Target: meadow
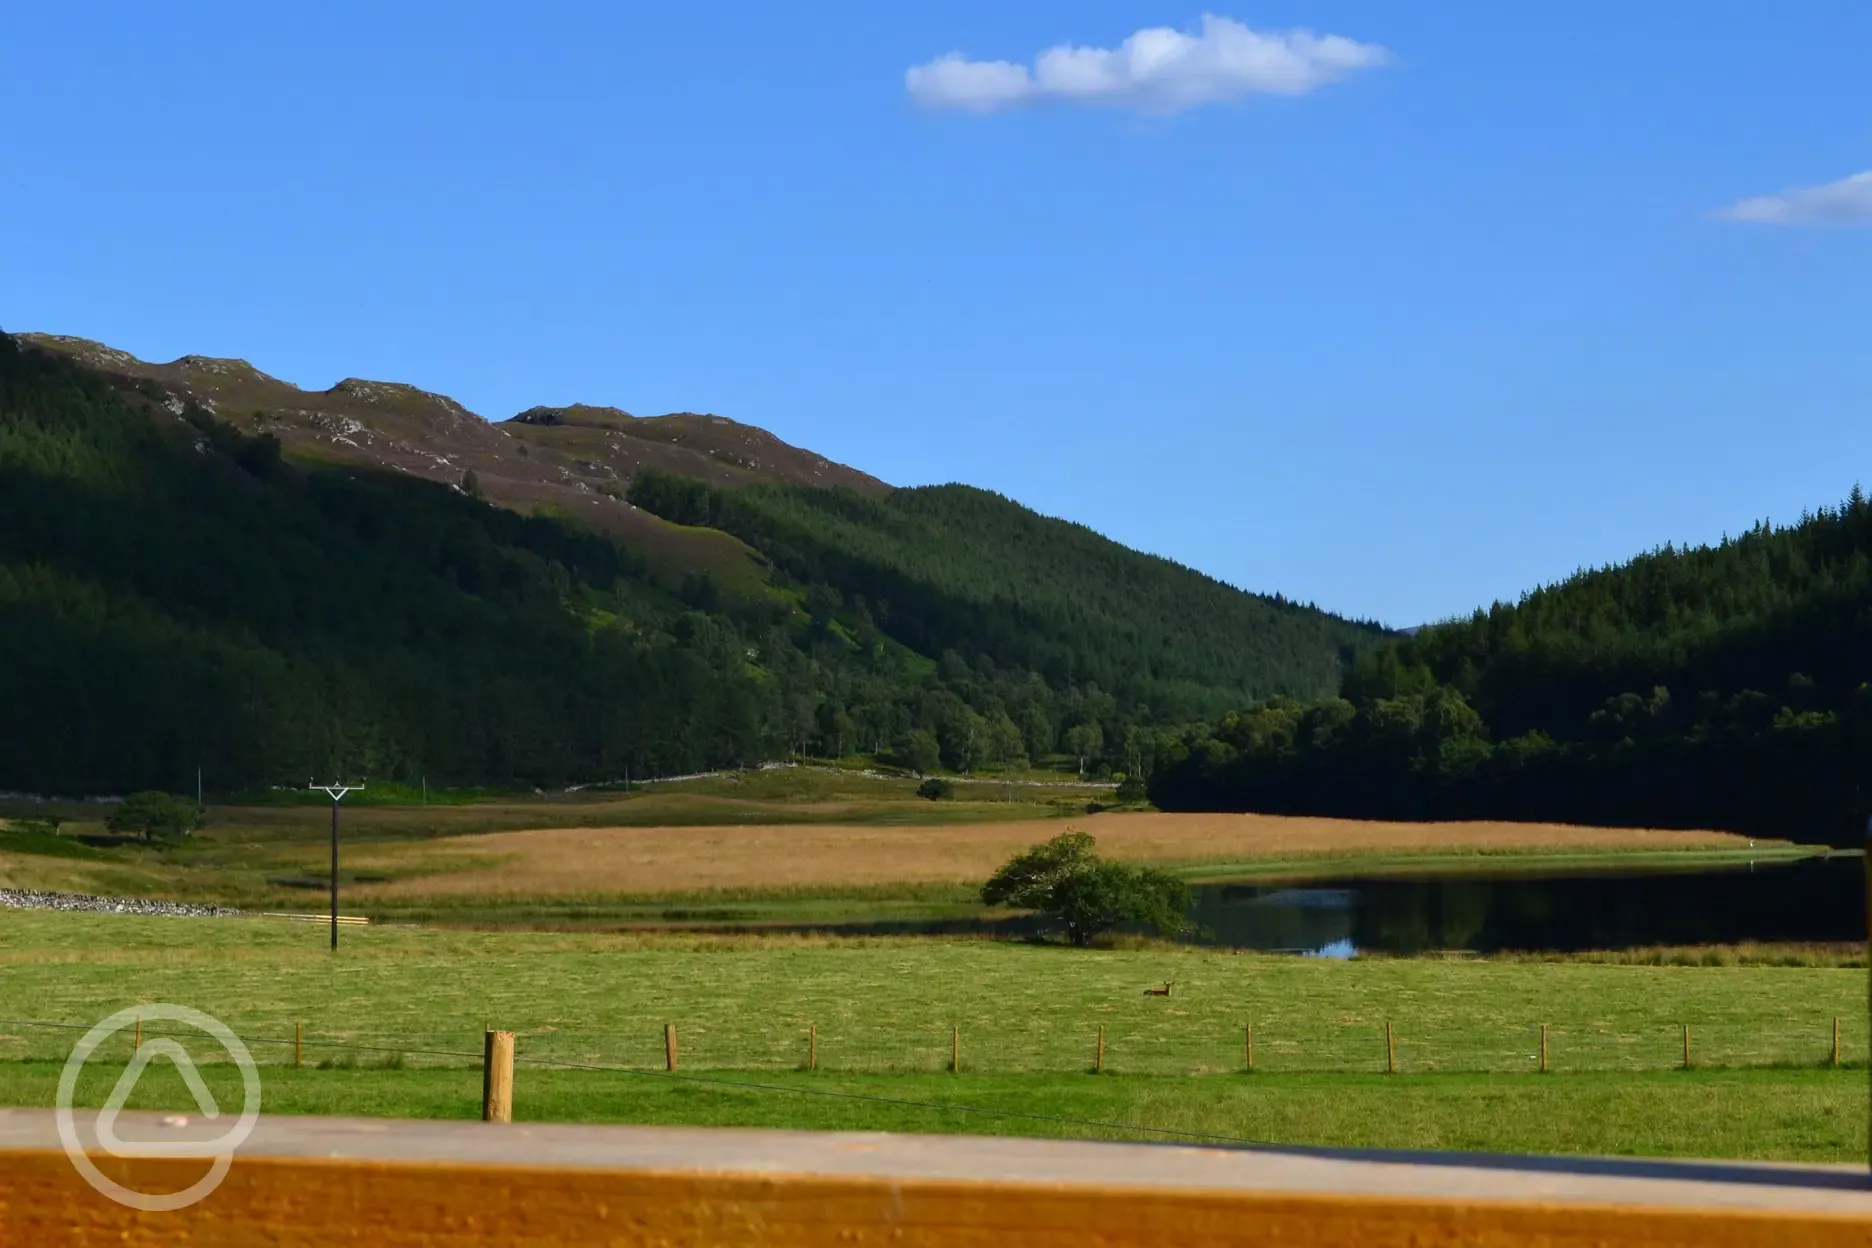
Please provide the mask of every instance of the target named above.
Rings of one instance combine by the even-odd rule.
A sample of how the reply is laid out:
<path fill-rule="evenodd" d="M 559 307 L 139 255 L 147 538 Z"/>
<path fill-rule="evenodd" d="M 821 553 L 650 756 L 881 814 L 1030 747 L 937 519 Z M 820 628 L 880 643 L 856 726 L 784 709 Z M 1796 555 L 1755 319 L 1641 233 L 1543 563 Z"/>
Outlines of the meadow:
<path fill-rule="evenodd" d="M 799 767 L 764 770 L 610 791 L 539 795 L 437 793 L 427 806 L 405 787 L 367 789 L 343 809 L 341 882 L 346 912 L 384 919 L 494 926 L 626 924 L 655 926 L 872 927 L 979 919 L 978 886 L 1008 856 L 1070 827 L 1091 832 L 1106 855 L 1166 867 L 1192 880 L 1295 877 L 1355 867 L 1364 872 L 1491 866 L 1521 869 L 1660 861 L 1682 866 L 1807 852 L 1796 847 L 1716 833 L 1489 823 L 1419 824 L 1113 809 L 1111 789 L 1045 773 L 958 783 L 956 801 L 919 801 L 914 780 L 845 769 Z M 266 910 L 320 908 L 328 885 L 329 806 L 289 789 L 213 806 L 208 826 L 179 845 L 158 848 L 104 838 L 98 807 L 65 807 L 66 834 L 53 845 L 0 838 L 0 887 L 171 898 Z M 43 812 L 17 803 L 3 812 L 17 817 Z"/>
<path fill-rule="evenodd" d="M 164 1000 L 208 1010 L 246 1038 L 262 1066 L 272 1111 L 464 1116 L 477 1110 L 479 1037 L 490 1025 L 518 1033 L 520 1118 L 1150 1136 L 1153 1128 L 1291 1143 L 1844 1158 L 1864 1142 L 1865 971 L 1821 964 L 1714 967 L 1438 958 L 1327 961 L 1166 946 L 1085 951 L 1005 941 L 487 932 L 383 926 L 345 931 L 335 956 L 317 927 L 253 919 L 186 919 L 0 910 L 0 977 L 7 1004 L 0 1026 L 0 1101 L 49 1104 L 62 1057 L 83 1027 L 120 1008 Z M 97 1060 L 83 1096 L 98 1102 L 133 1041 L 125 1032 Z M 680 1071 L 665 1073 L 664 1023 L 677 1024 Z M 144 1103 L 187 1105 L 185 1090 L 156 1082 Z M 1551 1073 L 1537 1074 L 1538 1024 L 1547 1023 Z M 1838 1017 L 1845 1069 L 1831 1068 L 1831 1026 Z M 1385 1023 L 1392 1025 L 1399 1074 L 1386 1075 Z M 1244 1074 L 1246 1026 L 1254 1026 L 1255 1074 Z M 1692 1027 L 1692 1069 L 1681 1071 L 1683 1024 Z M 1105 1032 L 1104 1075 L 1093 1075 L 1099 1028 Z M 1171 997 L 1145 997 L 1143 987 L 1173 981 Z M 961 1072 L 947 1071 L 959 1033 Z M 304 1068 L 293 1068 L 296 1025 Z"/>
<path fill-rule="evenodd" d="M 465 1117 L 478 1113 L 481 1035 L 490 1027 L 518 1033 L 517 1118 L 1173 1138 L 1180 1134 L 1291 1144 L 1847 1160 L 1864 1147 L 1868 1037 L 1861 952 L 1815 947 L 1606 951 L 1605 955 L 1308 959 L 1116 937 L 1089 951 L 1029 940 L 832 934 L 856 919 L 917 925 L 980 914 L 978 881 L 1010 853 L 1071 826 L 1093 832 L 1103 852 L 1206 880 L 1464 868 L 1695 865 L 1806 852 L 1717 834 L 1490 824 L 1414 825 L 1105 810 L 1110 791 L 1090 786 L 963 786 L 960 801 L 918 802 L 907 779 L 793 769 L 696 780 L 624 793 L 444 795 L 426 807 L 396 793 L 345 810 L 344 908 L 380 920 L 345 932 L 334 956 L 323 927 L 256 918 L 193 919 L 0 909 L 0 1104 L 49 1105 L 64 1056 L 83 1029 L 117 1009 L 168 1001 L 209 1011 L 243 1036 L 262 1065 L 269 1112 Z M 320 907 L 329 810 L 289 793 L 215 808 L 209 828 L 176 847 L 151 847 L 109 839 L 94 808 L 70 807 L 62 836 L 0 828 L 0 885 L 214 901 L 262 910 Z M 133 1041 L 127 1032 L 105 1047 L 80 1083 L 80 1101 L 101 1104 Z M 186 1109 L 188 1091 L 165 1066 L 147 1075 L 132 1104 Z M 666 1072 L 665 1024 L 675 1024 L 681 1068 Z M 226 1063 L 206 1067 L 212 1086 L 232 1091 Z"/>
<path fill-rule="evenodd" d="M 1063 830 L 1061 818 L 1047 820 L 1001 820 L 940 825 L 939 833 L 914 825 L 872 825 L 558 828 L 443 838 L 427 846 L 429 873 L 392 883 L 370 885 L 361 895 L 368 899 L 469 894 L 564 895 L 585 891 L 681 895 L 707 888 L 730 890 L 873 887 L 894 884 L 978 884 L 1010 856 Z M 1721 851 L 1734 849 L 1739 838 L 1713 834 L 1492 823 L 1415 825 L 1241 814 L 1175 814 L 1109 811 L 1063 821 L 1096 837 L 1103 855 L 1184 869 L 1203 877 L 1274 868 L 1304 854 L 1319 860 L 1379 854 L 1400 860 L 1415 854 L 1517 855 Z M 396 856 L 366 856 L 360 867 L 395 870 Z"/>
<path fill-rule="evenodd" d="M 495 932 L 386 926 L 346 929 L 333 957 L 323 927 L 253 919 L 183 919 L 0 910 L 0 974 L 9 1004 L 0 1017 L 84 1024 L 138 1002 L 171 1001 L 211 1011 L 244 1036 L 281 1043 L 301 1024 L 315 1058 L 356 1043 L 398 1052 L 419 1065 L 428 1053 L 478 1053 L 486 1025 L 515 1031 L 528 1057 L 649 1068 L 663 1065 L 663 1024 L 678 1023 L 684 1062 L 701 1069 L 789 1070 L 806 1062 L 809 1029 L 816 1028 L 819 1066 L 826 1071 L 912 1073 L 946 1070 L 954 1028 L 960 1028 L 965 1069 L 977 1073 L 1070 1073 L 1091 1067 L 1098 1028 L 1105 1028 L 1108 1073 L 1190 1075 L 1233 1072 L 1244 1066 L 1245 1027 L 1254 1026 L 1258 1072 L 1384 1072 L 1388 1021 L 1403 1072 L 1531 1072 L 1545 1022 L 1553 1071 L 1661 1071 L 1681 1064 L 1681 1026 L 1692 1026 L 1693 1064 L 1713 1067 L 1816 1066 L 1829 1059 L 1832 1019 L 1841 1018 L 1844 1060 L 1866 1059 L 1865 972 L 1847 967 L 1768 965 L 1718 967 L 1442 958 L 1323 960 L 1170 945 L 1084 950 L 1035 943 L 930 937 L 842 938 Z M 0 1037 L 0 1059 L 52 1056 L 70 1041 L 9 1027 Z M 1168 979 L 1171 997 L 1143 995 Z"/>
<path fill-rule="evenodd" d="M 743 1078 L 545 1069 L 521 1063 L 516 1074 L 515 1120 L 1020 1135 L 1343 1147 L 1851 1162 L 1865 1160 L 1866 1086 L 1864 1069 L 1711 1071 L 1532 1076 L 1484 1075 L 1233 1075 L 1202 1078 L 1066 1075 L 910 1075 L 766 1074 L 751 1088 Z M 470 1119 L 478 1117 L 481 1073 L 472 1069 L 268 1069 L 263 1070 L 262 1106 L 266 1113 Z M 0 1104 L 49 1105 L 55 1092 L 58 1063 L 0 1063 Z M 194 1100 L 166 1064 L 152 1065 L 129 1102 L 130 1108 L 190 1110 Z M 120 1069 L 93 1065 L 79 1085 L 79 1104 L 100 1107 Z M 202 1070 L 220 1105 L 239 1104 L 240 1085 L 226 1066 Z"/>

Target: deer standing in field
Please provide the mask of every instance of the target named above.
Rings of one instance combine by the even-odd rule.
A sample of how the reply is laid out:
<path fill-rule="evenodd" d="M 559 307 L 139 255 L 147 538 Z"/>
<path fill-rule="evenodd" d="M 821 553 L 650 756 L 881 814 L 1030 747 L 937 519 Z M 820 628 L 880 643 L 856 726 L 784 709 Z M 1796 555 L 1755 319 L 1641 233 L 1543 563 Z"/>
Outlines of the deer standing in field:
<path fill-rule="evenodd" d="M 1170 997 L 1173 981 L 1165 981 L 1161 988 L 1149 988 L 1145 989 L 1143 995 Z"/>

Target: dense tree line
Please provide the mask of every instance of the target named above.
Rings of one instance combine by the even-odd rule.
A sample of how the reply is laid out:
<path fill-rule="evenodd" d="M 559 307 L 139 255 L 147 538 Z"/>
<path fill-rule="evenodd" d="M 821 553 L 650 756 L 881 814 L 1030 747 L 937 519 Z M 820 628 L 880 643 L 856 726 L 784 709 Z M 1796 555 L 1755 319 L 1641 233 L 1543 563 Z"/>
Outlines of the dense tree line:
<path fill-rule="evenodd" d="M 1857 843 L 1872 791 L 1872 509 L 1857 488 L 1846 502 L 1779 529 L 1764 524 L 1713 547 L 1661 548 L 1620 566 L 1597 569 L 1362 654 L 1335 699 L 1311 703 L 1274 698 L 1232 715 L 1171 745 L 1150 790 L 1160 806 L 1416 818 L 1488 817 L 1727 829 L 1806 840 Z"/>
<path fill-rule="evenodd" d="M 921 771 L 1016 765 L 1065 753 L 1086 771 L 1141 771 L 1175 729 L 1174 708 L 1212 697 L 1198 670 L 1209 656 L 1254 694 L 1287 685 L 1244 683 L 1242 661 L 1224 649 L 1146 663 L 1139 656 L 1179 653 L 1162 615 L 1101 616 L 1091 587 L 1078 615 L 1060 609 L 1064 588 L 1040 599 L 1042 627 L 1022 631 L 1023 599 L 979 610 L 903 575 L 888 595 L 830 574 L 850 565 L 811 531 L 795 539 L 813 554 L 771 550 L 779 586 L 758 597 L 726 596 L 703 574 L 666 587 L 614 541 L 560 520 L 499 510 L 458 489 L 394 474 L 291 460 L 271 437 L 252 437 L 150 385 L 120 393 L 102 376 L 0 334 L 0 789 L 76 794 L 188 788 L 199 765 L 220 791 L 339 774 L 466 784 L 562 784 L 748 763 L 789 754 L 883 754 Z M 1368 633 L 1286 605 L 1255 600 L 1254 611 L 1306 625 L 1278 636 L 1300 693 L 1335 681 L 1342 649 Z M 863 552 L 865 529 L 853 521 L 835 532 Z M 1126 592 L 1166 593 L 1153 569 Z M 994 562 L 978 550 L 956 564 L 965 572 Z M 1070 645 L 1084 623 L 1086 656 Z"/>
<path fill-rule="evenodd" d="M 220 786 L 303 780 L 314 771 L 552 782 L 637 767 L 683 768 L 761 755 L 759 690 L 742 665 L 725 666 L 662 633 L 623 624 L 641 587 L 641 567 L 609 541 L 553 521 L 495 510 L 446 487 L 392 476 L 284 463 L 276 442 L 242 435 L 197 408 L 166 425 L 78 367 L 0 337 L 0 787 L 75 793 L 186 786 L 199 764 Z"/>
<path fill-rule="evenodd" d="M 947 651 L 1038 674 L 1054 688 L 1092 683 L 1167 720 L 1208 715 L 1248 699 L 1280 694 L 1317 697 L 1334 690 L 1355 654 L 1375 644 L 1383 631 L 1278 598 L 1244 593 L 1183 566 L 1127 549 L 1080 525 L 1045 517 L 991 492 L 959 485 L 897 490 L 877 499 L 847 490 L 768 485 L 725 490 L 666 473 L 647 471 L 636 476 L 630 501 L 673 522 L 722 528 L 752 545 L 794 584 L 829 588 L 863 629 L 876 629 L 914 651 L 934 655 Z"/>

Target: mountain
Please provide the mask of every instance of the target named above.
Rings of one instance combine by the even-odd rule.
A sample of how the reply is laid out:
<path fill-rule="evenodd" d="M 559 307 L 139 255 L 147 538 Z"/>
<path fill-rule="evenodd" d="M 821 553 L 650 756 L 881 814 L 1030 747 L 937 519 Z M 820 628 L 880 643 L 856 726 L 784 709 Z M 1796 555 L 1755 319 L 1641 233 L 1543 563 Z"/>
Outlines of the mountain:
<path fill-rule="evenodd" d="M 456 486 L 471 472 L 478 490 L 490 503 L 529 513 L 543 508 L 626 541 L 645 556 L 653 570 L 675 585 L 688 572 L 705 568 L 726 585 L 747 586 L 762 578 L 744 548 L 715 534 L 675 529 L 622 501 L 633 475 L 646 465 L 722 485 L 768 482 L 839 486 L 874 495 L 889 489 L 874 477 L 787 444 L 766 431 L 717 416 L 686 413 L 638 418 L 613 407 L 534 407 L 505 422 L 490 422 L 448 397 L 400 383 L 348 378 L 323 391 L 308 391 L 269 375 L 244 360 L 189 355 L 166 364 L 152 363 L 88 339 L 28 333 L 19 340 L 62 355 L 103 375 L 131 401 L 148 400 L 178 420 L 185 404 L 195 403 L 238 431 L 276 436 L 289 456 L 385 469 Z"/>
<path fill-rule="evenodd" d="M 1255 809 L 1397 817 L 1492 817 L 1725 829 L 1811 841 L 1857 844 L 1872 798 L 1872 507 L 1856 488 L 1849 499 L 1780 528 L 1764 524 L 1713 546 L 1663 547 L 1616 566 L 1589 570 L 1521 597 L 1371 648 L 1346 675 L 1339 698 L 1310 705 L 1282 699 L 1245 708 L 1181 742 L 1151 790 L 1158 804 L 1176 808 Z"/>
<path fill-rule="evenodd" d="M 1078 524 L 1041 516 L 997 494 L 960 485 L 895 490 L 876 498 L 845 490 L 769 485 L 722 489 L 648 470 L 630 490 L 631 501 L 674 522 L 719 528 L 746 542 L 796 583 L 830 585 L 872 623 L 913 650 L 932 655 L 949 651 L 1033 670 L 1055 684 L 1091 683 L 1177 717 L 1207 713 L 1257 696 L 1330 691 L 1357 654 L 1376 642 L 1382 631 L 1282 599 L 1246 593 L 1166 559 L 1133 552 Z"/>
<path fill-rule="evenodd" d="M 755 761 L 787 753 L 871 754 L 960 769 L 1072 753 L 1092 765 L 1142 770 L 1178 721 L 1251 696 L 1325 694 L 1381 631 L 1282 600 L 1251 595 L 967 486 L 903 491 L 735 422 L 690 414 L 645 418 L 593 407 L 535 408 L 494 426 L 446 398 L 395 383 L 347 381 L 322 392 L 301 391 L 242 362 L 191 357 L 159 366 L 80 340 L 0 336 L 0 652 L 34 658 L 0 667 L 0 788 L 85 794 L 184 785 L 198 764 L 220 790 L 339 773 L 460 783 L 561 783 Z M 704 515 L 669 501 L 699 497 Z"/>

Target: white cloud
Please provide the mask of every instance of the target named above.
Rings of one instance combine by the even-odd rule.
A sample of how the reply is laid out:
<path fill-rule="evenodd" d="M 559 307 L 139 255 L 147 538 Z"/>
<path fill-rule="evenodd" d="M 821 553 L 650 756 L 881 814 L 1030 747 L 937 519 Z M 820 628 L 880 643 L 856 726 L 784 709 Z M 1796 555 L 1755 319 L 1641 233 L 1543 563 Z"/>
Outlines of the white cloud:
<path fill-rule="evenodd" d="M 971 60 L 956 51 L 906 71 L 905 86 L 912 100 L 926 107 L 988 112 L 1044 100 L 1122 104 L 1155 113 L 1170 113 L 1198 105 L 1256 94 L 1298 95 L 1389 59 L 1385 48 L 1333 35 L 1319 36 L 1307 31 L 1258 32 L 1232 19 L 1205 14 L 1197 34 L 1166 28 L 1147 28 L 1134 33 L 1115 49 L 1060 44 L 1038 54 L 1031 69 L 1016 62 Z"/>
<path fill-rule="evenodd" d="M 1720 210 L 1716 215 L 1723 219 L 1740 222 L 1786 225 L 1829 225 L 1872 224 L 1872 171 L 1866 171 L 1826 184 L 1789 190 L 1777 195 L 1747 198 Z"/>

